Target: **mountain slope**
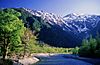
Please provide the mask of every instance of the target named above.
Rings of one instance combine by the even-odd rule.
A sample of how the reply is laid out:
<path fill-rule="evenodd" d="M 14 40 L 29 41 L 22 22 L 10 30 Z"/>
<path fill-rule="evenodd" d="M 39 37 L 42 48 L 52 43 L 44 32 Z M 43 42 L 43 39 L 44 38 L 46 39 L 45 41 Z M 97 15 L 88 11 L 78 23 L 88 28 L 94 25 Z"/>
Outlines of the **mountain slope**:
<path fill-rule="evenodd" d="M 97 16 L 97 15 L 81 15 L 81 16 L 80 15 L 75 15 L 73 14 L 73 15 L 72 14 L 69 14 L 70 16 L 67 15 L 67 16 L 64 17 L 64 20 L 68 26 L 69 25 L 69 27 L 71 30 L 70 31 L 73 31 L 75 34 L 78 34 L 79 36 L 83 38 L 89 38 L 90 35 L 93 35 L 93 36 L 97 34 L 97 32 L 100 32 L 98 28 L 100 28 L 99 25 L 100 24 L 100 16 Z M 80 34 L 82 34 L 80 35 Z M 70 16 L 71 16 L 71 17 Z M 69 17 L 70 17 L 70 18 Z"/>
<path fill-rule="evenodd" d="M 38 40 L 42 42 L 46 43 L 53 46 L 62 47 L 73 47 L 81 45 L 82 40 L 90 37 L 90 35 L 94 35 L 92 36 L 95 37 L 98 31 L 99 34 L 100 32 L 100 25 L 99 27 L 100 21 L 100 16 L 94 15 L 78 15 L 74 13 L 75 14 L 71 13 L 73 14 L 69 14 L 62 18 L 61 17 L 56 15 L 52 13 L 49 13 L 42 11 L 31 10 L 26 8 L 18 8 L 20 9 L 15 9 L 18 11 L 22 13 L 21 19 L 24 21 L 26 27 L 30 28 L 33 32 L 34 33 L 35 31 L 36 36 L 38 33 Z"/>

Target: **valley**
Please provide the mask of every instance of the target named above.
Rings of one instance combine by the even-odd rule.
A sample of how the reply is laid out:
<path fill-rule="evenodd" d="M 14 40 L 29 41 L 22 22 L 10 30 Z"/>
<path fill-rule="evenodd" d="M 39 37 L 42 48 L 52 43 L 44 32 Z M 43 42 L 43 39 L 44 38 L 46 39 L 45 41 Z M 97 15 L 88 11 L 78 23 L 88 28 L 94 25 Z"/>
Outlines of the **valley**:
<path fill-rule="evenodd" d="M 38 65 L 41 65 L 43 62 L 43 65 L 49 65 L 47 64 L 56 65 L 63 65 L 67 64 L 74 65 L 74 63 L 76 63 L 75 65 L 79 64 L 80 65 L 91 65 L 94 63 L 89 63 L 80 59 L 79 59 L 80 57 L 94 59 L 100 60 L 97 58 L 100 58 L 100 25 L 100 15 L 79 15 L 74 13 L 68 14 L 63 17 L 57 15 L 53 13 L 48 13 L 44 11 L 30 10 L 32 9 L 24 8 L 6 8 L 2 9 L 1 7 L 0 12 L 0 21 L 1 19 L 0 28 L 0 54 L 1 58 L 0 61 L 2 61 L 0 64 L 6 65 L 8 64 L 13 65 L 11 64 L 15 61 L 17 61 L 17 63 L 21 63 L 18 61 L 21 60 L 21 62 L 27 62 L 31 63 L 30 61 L 34 62 L 32 61 L 35 61 L 31 59 L 33 58 L 32 54 L 37 53 L 37 54 L 42 53 L 45 55 L 41 58 L 40 56 L 34 56 L 34 58 L 39 58 L 39 62 L 35 63 Z M 56 55 L 45 57 L 46 55 L 45 56 L 46 53 L 53 54 L 53 53 L 56 54 L 56 53 L 59 55 Z M 62 57 L 65 56 L 68 55 L 67 58 L 66 58 Z M 77 57 L 79 56 L 79 58 L 78 59 Z M 72 58 L 74 56 L 76 57 Z M 31 60 L 29 61 L 27 59 Z M 99 64 L 98 61 L 97 64 Z M 72 56 L 69 58 L 68 57 Z M 68 62 L 65 62 L 66 61 Z"/>

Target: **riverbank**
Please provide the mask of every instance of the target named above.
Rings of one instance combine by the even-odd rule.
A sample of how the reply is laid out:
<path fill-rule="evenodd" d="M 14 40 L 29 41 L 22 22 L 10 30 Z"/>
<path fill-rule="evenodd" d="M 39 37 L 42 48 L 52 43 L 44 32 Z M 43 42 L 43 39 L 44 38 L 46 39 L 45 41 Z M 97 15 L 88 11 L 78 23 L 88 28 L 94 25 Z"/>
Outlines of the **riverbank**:
<path fill-rule="evenodd" d="M 28 65 L 33 64 L 40 61 L 40 59 L 36 57 L 44 56 L 42 57 L 45 57 L 54 55 L 56 54 L 48 53 L 34 53 L 30 56 L 32 57 L 27 57 L 23 59 L 19 59 L 17 62 L 13 61 L 13 65 Z"/>
<path fill-rule="evenodd" d="M 39 59 L 35 57 L 27 57 L 23 59 L 19 59 L 18 62 L 13 61 L 13 65 L 28 65 L 33 64 L 39 61 Z"/>
<path fill-rule="evenodd" d="M 33 58 L 25 58 L 21 60 L 18 61 L 24 65 L 28 65 L 33 64 L 39 61 L 40 60 L 35 57 L 31 57 Z"/>

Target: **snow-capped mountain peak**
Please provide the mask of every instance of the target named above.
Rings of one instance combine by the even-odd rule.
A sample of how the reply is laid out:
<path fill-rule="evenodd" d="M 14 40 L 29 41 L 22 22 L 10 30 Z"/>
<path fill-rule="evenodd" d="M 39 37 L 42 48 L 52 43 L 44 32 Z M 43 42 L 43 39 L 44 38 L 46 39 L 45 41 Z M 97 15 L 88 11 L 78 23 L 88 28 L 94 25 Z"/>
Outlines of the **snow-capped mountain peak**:
<path fill-rule="evenodd" d="M 72 14 L 69 14 L 63 17 L 64 20 L 71 20 L 76 19 L 79 15 L 75 13 L 70 13 Z"/>
<path fill-rule="evenodd" d="M 67 24 L 67 27 L 69 25 L 71 29 L 72 32 L 72 30 L 78 32 L 79 33 L 83 33 L 83 32 L 88 34 L 88 31 L 92 30 L 91 29 L 92 27 L 92 29 L 96 27 L 97 26 L 99 21 L 100 21 L 100 17 L 99 17 L 96 15 L 79 15 L 73 14 L 69 14 L 67 15 L 63 18 L 64 20 Z"/>
<path fill-rule="evenodd" d="M 49 21 L 47 22 L 53 25 L 55 24 L 53 23 L 61 25 L 58 23 L 62 21 L 63 21 L 61 17 L 56 15 L 53 13 L 49 13 L 42 11 L 33 10 L 25 8 L 22 8 L 33 15 L 40 17 L 44 20 L 45 20 Z"/>
<path fill-rule="evenodd" d="M 63 17 L 63 18 L 54 14 L 55 13 L 48 13 L 44 11 L 31 10 L 29 9 L 24 8 L 24 10 L 25 10 L 35 16 L 41 17 L 43 20 L 47 20 L 45 21 L 52 25 L 58 25 L 65 31 L 70 31 L 76 34 L 80 33 L 84 33 L 88 34 L 91 29 L 91 28 L 95 28 L 100 20 L 100 17 L 99 17 L 95 15 L 81 15 L 74 13 L 69 14 Z"/>
<path fill-rule="evenodd" d="M 82 40 L 85 39 L 89 38 L 90 36 L 91 35 L 95 37 L 98 31 L 99 35 L 100 33 L 100 16 L 98 15 L 83 15 L 83 14 L 81 15 L 73 13 L 69 14 L 62 18 L 63 17 L 58 16 L 53 13 L 49 13 L 44 11 L 31 10 L 31 9 L 24 8 L 25 13 L 27 13 L 33 15 L 32 18 L 40 19 L 38 21 L 34 21 L 33 23 L 34 25 L 34 22 L 40 22 L 40 24 L 44 26 L 45 27 L 41 27 L 44 29 L 41 29 L 40 34 L 41 39 L 40 37 L 40 39 L 44 41 L 44 40 L 48 43 L 49 43 L 48 40 L 50 41 L 50 44 L 55 43 L 60 46 L 59 44 L 64 45 L 64 47 L 66 47 L 70 45 L 76 46 L 76 42 L 78 44 L 79 42 L 80 44 Z M 43 21 L 42 22 L 44 23 L 41 23 L 40 21 L 41 19 L 41 17 Z M 50 28 L 47 27 L 49 26 Z M 71 44 L 68 44 L 69 43 Z M 69 45 L 66 45 L 67 44 Z"/>

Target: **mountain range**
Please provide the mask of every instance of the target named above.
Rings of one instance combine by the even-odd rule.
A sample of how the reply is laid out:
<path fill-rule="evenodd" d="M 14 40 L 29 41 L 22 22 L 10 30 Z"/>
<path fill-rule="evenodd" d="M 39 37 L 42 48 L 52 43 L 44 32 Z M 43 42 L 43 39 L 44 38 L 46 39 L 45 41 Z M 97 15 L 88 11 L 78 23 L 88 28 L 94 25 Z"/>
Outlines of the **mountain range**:
<path fill-rule="evenodd" d="M 14 8 L 14 9 L 22 14 L 22 16 L 20 17 L 23 21 L 24 22 L 26 27 L 30 28 L 33 32 L 33 34 L 35 29 L 37 32 L 34 33 L 37 35 L 39 36 L 37 36 L 38 38 L 37 40 L 41 42 L 46 43 L 52 46 L 61 47 L 71 47 L 80 46 L 83 39 L 87 39 L 92 35 L 94 37 L 96 37 L 98 32 L 99 34 L 100 32 L 100 16 L 98 15 L 81 15 L 73 13 L 67 15 L 63 17 L 61 17 L 53 13 L 49 13 L 44 11 L 30 10 L 32 9 L 22 8 Z"/>

